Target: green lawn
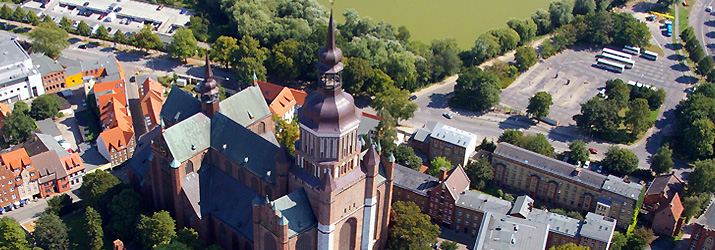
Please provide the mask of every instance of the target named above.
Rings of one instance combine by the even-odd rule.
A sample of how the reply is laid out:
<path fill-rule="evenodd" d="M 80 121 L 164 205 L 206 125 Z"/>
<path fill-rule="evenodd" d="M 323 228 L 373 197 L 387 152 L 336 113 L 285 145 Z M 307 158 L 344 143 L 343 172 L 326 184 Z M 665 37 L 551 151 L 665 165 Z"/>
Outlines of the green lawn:
<path fill-rule="evenodd" d="M 660 111 L 660 109 L 658 109 L 651 111 L 649 118 L 649 121 L 654 122 L 655 122 Z"/>

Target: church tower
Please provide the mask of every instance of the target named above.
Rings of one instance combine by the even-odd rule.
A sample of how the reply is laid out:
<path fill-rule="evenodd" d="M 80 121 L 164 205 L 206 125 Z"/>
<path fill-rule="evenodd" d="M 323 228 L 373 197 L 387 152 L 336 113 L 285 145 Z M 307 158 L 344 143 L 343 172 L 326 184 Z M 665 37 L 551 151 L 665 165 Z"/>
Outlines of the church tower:
<path fill-rule="evenodd" d="M 373 249 L 377 242 L 385 242 L 380 239 L 386 230 L 386 224 L 375 221 L 386 220 L 385 208 L 389 208 L 389 202 L 385 205 L 385 198 L 390 196 L 384 192 L 391 192 L 384 187 L 393 184 L 383 178 L 379 178 L 380 160 L 378 153 L 373 146 L 364 157 L 361 157 L 361 146 L 358 134 L 358 127 L 360 123 L 361 113 L 354 103 L 353 97 L 342 89 L 341 71 L 343 70 L 342 51 L 335 45 L 335 26 L 331 10 L 325 47 L 319 51 L 319 61 L 317 67 L 321 74 L 317 90 L 309 94 L 298 116 L 300 128 L 300 142 L 295 152 L 295 170 L 291 171 L 290 191 L 300 188 L 305 189 L 318 221 L 317 240 L 317 249 Z M 381 198 L 378 184 L 383 193 Z"/>
<path fill-rule="evenodd" d="M 213 77 L 209 59 L 208 53 L 206 53 L 205 72 L 205 78 L 199 89 L 200 93 L 200 97 L 202 110 L 208 117 L 212 117 L 219 109 L 219 89 L 216 81 Z"/>

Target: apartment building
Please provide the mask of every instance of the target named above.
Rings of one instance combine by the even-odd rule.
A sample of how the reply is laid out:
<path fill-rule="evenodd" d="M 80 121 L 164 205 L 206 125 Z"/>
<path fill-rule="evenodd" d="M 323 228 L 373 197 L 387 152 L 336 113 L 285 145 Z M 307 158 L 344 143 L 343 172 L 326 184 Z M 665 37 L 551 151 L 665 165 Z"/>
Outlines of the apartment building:
<path fill-rule="evenodd" d="M 432 131 L 430 135 L 429 150 L 428 156 L 430 161 L 437 157 L 444 157 L 455 166 L 458 165 L 466 166 L 468 162 L 469 157 L 475 152 L 477 144 L 477 137 L 475 134 L 446 125 L 436 126 Z"/>
<path fill-rule="evenodd" d="M 3 53 L 0 57 L 0 103 L 11 105 L 17 101 L 24 100 L 41 95 L 45 93 L 40 72 L 34 65 L 30 57 L 17 41 L 16 39 L 8 36 L 0 36 L 0 53 Z"/>

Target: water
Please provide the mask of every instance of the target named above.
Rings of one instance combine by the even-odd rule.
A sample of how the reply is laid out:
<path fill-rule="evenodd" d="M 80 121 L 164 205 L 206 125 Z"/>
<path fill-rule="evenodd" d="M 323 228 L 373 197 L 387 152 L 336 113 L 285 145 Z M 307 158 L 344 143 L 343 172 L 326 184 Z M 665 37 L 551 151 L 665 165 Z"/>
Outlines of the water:
<path fill-rule="evenodd" d="M 335 4 L 336 19 L 340 22 L 344 22 L 343 14 L 347 8 L 356 9 L 361 16 L 371 16 L 375 22 L 382 20 L 393 24 L 396 28 L 403 25 L 407 27 L 411 35 L 411 40 L 417 40 L 427 43 L 434 39 L 447 38 L 455 38 L 462 49 L 467 49 L 472 47 L 477 37 L 484 32 L 491 29 L 506 27 L 506 21 L 511 18 L 526 19 L 539 8 L 548 9 L 549 0 L 337 0 Z M 325 0 L 319 0 L 320 3 L 329 6 L 329 1 Z"/>

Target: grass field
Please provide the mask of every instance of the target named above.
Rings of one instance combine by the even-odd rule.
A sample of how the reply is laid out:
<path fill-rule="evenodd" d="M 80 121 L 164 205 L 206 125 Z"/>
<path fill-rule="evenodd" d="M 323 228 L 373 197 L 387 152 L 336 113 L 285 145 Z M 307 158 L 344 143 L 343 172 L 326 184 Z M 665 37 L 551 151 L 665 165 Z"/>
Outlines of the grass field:
<path fill-rule="evenodd" d="M 447 37 L 455 38 L 462 49 L 471 48 L 474 44 L 475 39 L 482 33 L 490 29 L 506 27 L 506 21 L 512 18 L 524 19 L 528 17 L 538 9 L 548 9 L 550 0 L 502 0 L 498 1 L 482 0 L 450 0 L 446 1 L 424 0 L 394 0 L 390 1 L 374 0 L 344 0 L 335 2 L 335 15 L 339 22 L 344 22 L 343 14 L 347 8 L 356 9 L 361 16 L 371 16 L 375 22 L 384 21 L 391 23 L 394 27 L 405 26 L 409 29 L 412 39 L 424 42 Z M 322 5 L 329 6 L 329 0 L 319 0 Z"/>

